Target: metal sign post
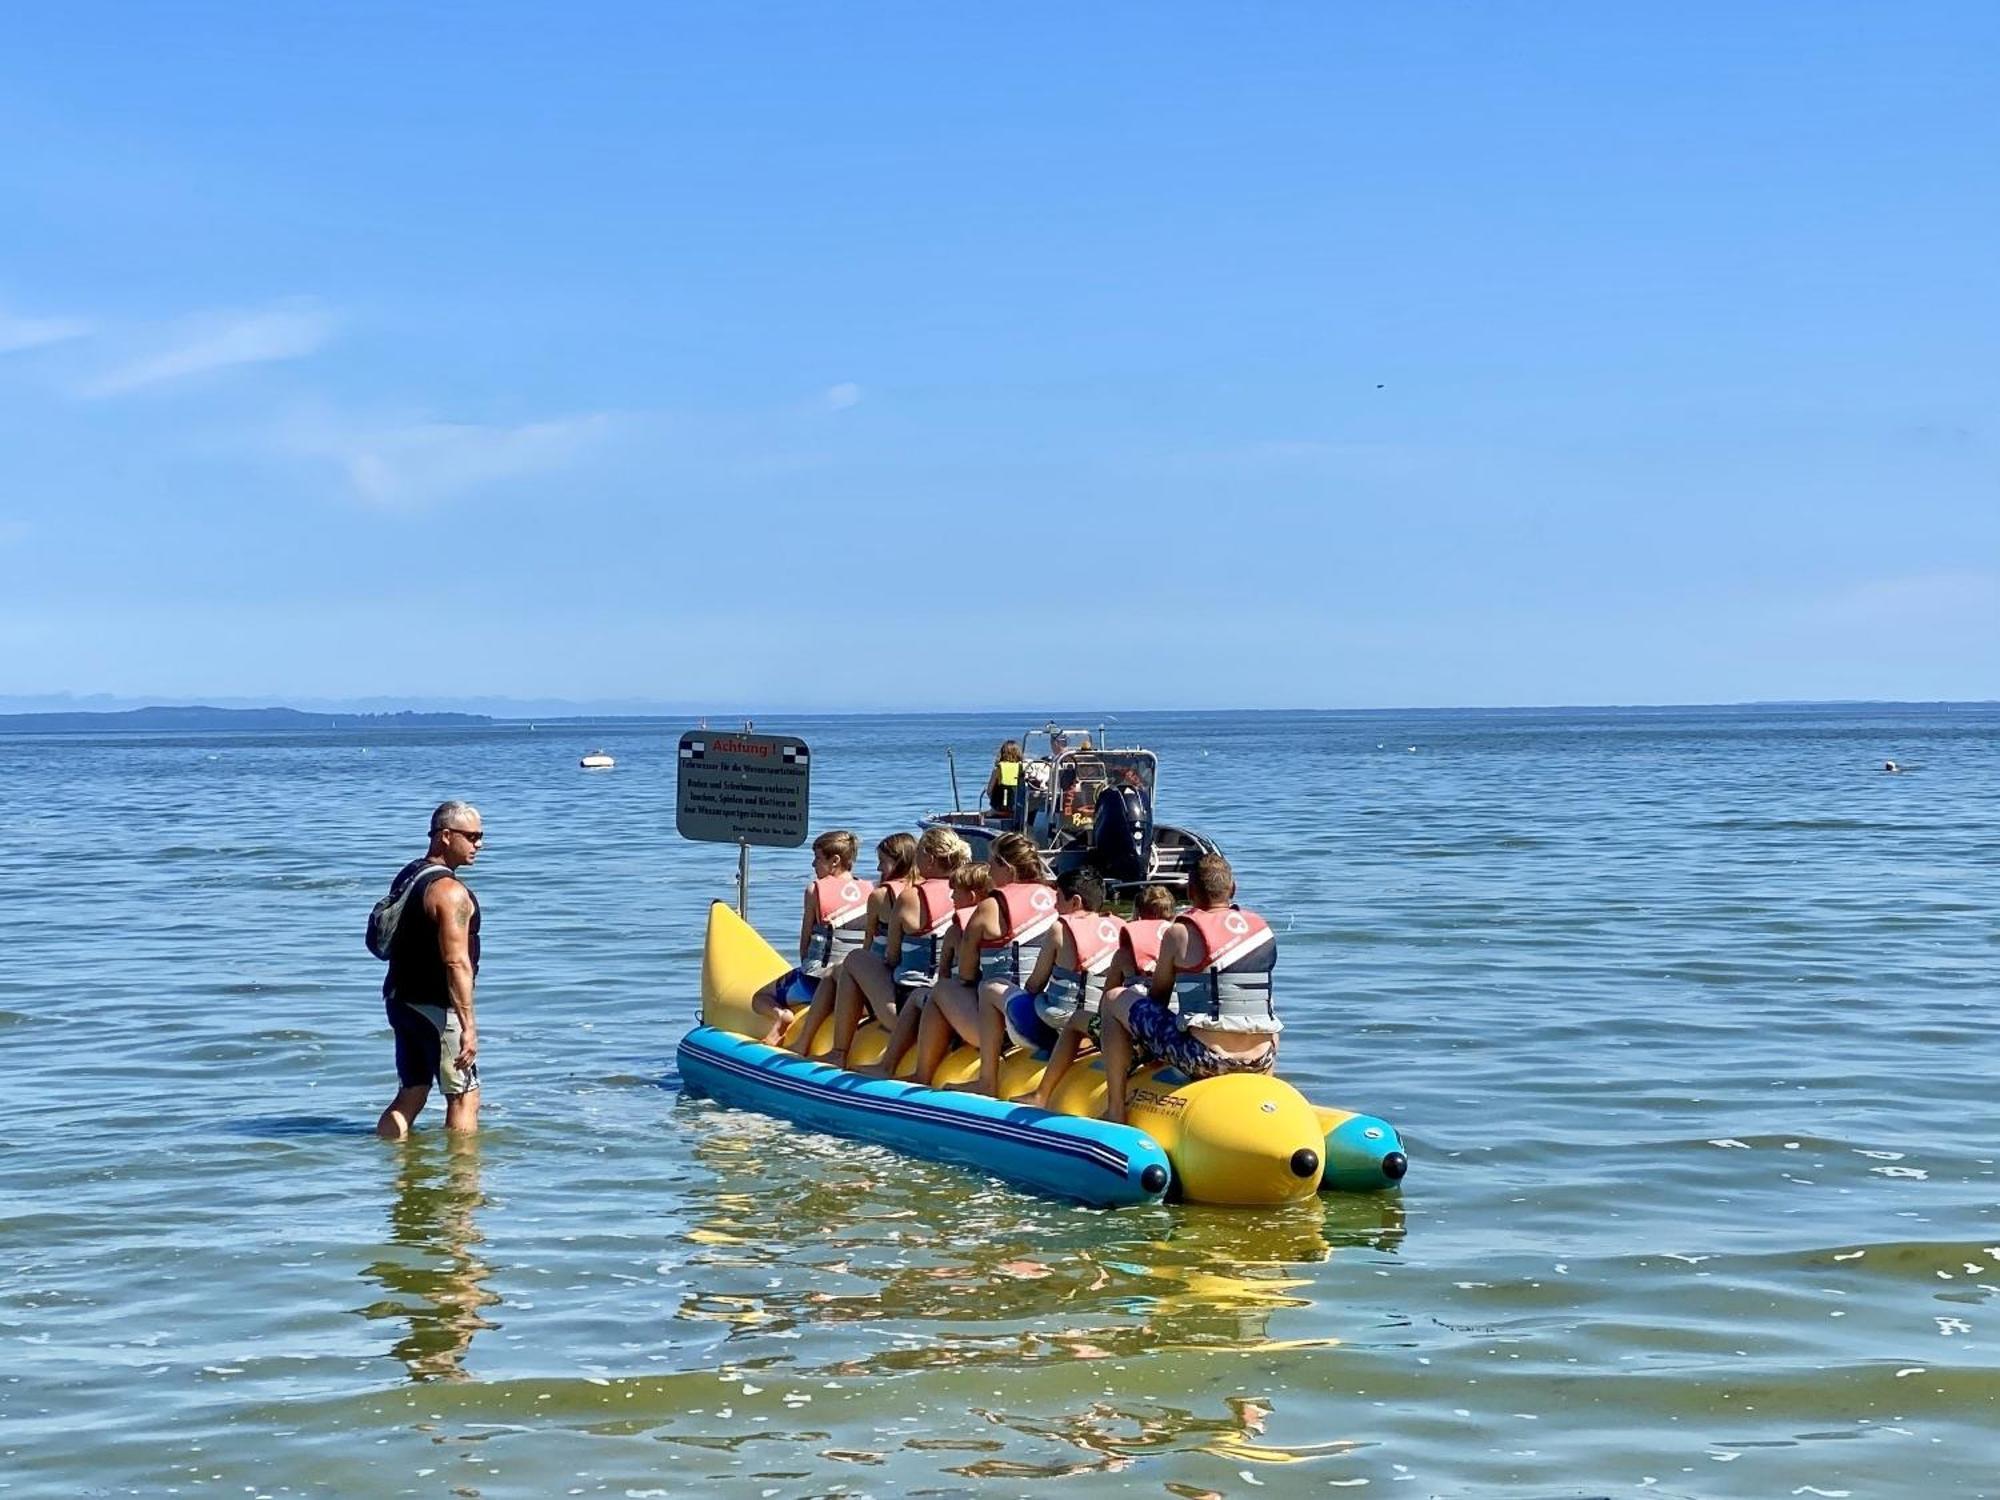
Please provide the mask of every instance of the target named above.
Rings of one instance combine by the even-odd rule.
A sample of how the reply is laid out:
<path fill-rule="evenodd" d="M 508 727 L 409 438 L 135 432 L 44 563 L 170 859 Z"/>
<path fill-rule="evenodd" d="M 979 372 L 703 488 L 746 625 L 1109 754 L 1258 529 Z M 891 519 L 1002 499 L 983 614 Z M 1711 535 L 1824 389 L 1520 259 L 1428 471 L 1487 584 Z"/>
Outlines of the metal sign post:
<path fill-rule="evenodd" d="M 697 730 L 682 735 L 678 749 L 677 829 L 685 839 L 738 844 L 738 908 L 747 921 L 749 846 L 798 847 L 808 836 L 810 763 L 808 747 L 797 737 Z"/>

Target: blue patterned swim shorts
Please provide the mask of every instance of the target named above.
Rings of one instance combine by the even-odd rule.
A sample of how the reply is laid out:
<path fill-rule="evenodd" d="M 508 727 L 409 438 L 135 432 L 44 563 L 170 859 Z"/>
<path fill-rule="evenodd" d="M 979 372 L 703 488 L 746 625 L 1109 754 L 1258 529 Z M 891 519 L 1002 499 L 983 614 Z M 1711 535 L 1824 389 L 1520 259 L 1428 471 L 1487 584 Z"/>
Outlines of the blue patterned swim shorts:
<path fill-rule="evenodd" d="M 1164 1002 L 1148 996 L 1133 1002 L 1129 1012 L 1129 1028 L 1137 1051 L 1144 1058 L 1165 1063 L 1193 1080 L 1235 1073 L 1270 1073 L 1274 1068 L 1277 1049 L 1275 1037 L 1262 1049 L 1243 1055 L 1225 1053 L 1200 1040 L 1183 1027 L 1177 1014 Z"/>

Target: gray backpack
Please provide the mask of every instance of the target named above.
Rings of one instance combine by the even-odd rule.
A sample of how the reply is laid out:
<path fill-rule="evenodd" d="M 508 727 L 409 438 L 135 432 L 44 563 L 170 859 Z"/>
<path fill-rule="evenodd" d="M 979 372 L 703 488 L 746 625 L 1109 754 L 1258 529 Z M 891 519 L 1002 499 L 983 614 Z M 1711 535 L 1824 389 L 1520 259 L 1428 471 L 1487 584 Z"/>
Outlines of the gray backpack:
<path fill-rule="evenodd" d="M 406 907 L 412 903 L 420 904 L 425 890 L 439 877 L 451 874 L 450 870 L 442 864 L 420 863 L 413 869 L 406 869 L 393 880 L 388 893 L 374 905 L 368 919 L 365 938 L 368 951 L 378 959 L 387 962 L 390 957 L 397 928 Z"/>

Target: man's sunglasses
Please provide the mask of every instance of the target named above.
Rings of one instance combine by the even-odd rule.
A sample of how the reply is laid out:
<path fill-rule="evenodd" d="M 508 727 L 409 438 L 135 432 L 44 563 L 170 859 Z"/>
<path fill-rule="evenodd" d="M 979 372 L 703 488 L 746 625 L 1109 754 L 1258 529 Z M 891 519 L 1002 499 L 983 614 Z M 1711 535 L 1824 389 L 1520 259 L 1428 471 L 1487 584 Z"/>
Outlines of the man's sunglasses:
<path fill-rule="evenodd" d="M 470 831 L 454 828 L 444 828 L 435 831 L 441 833 L 453 833 L 463 838 L 472 845 L 477 846 L 483 842 L 483 831 Z"/>

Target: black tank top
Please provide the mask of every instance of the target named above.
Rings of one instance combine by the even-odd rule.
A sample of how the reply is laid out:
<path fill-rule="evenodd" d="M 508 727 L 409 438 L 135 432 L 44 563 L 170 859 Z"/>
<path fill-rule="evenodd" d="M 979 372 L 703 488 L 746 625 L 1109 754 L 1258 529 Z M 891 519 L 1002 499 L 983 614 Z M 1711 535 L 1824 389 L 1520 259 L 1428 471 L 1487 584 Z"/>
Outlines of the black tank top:
<path fill-rule="evenodd" d="M 438 925 L 425 909 L 421 896 L 406 905 L 397 923 L 383 989 L 384 997 L 410 1004 L 449 1006 L 449 989 L 439 945 Z M 480 963 L 480 910 L 478 900 L 467 886 L 472 905 L 468 949 L 475 976 Z M 399 873 L 398 880 L 414 876 L 427 861 L 418 859 Z"/>

